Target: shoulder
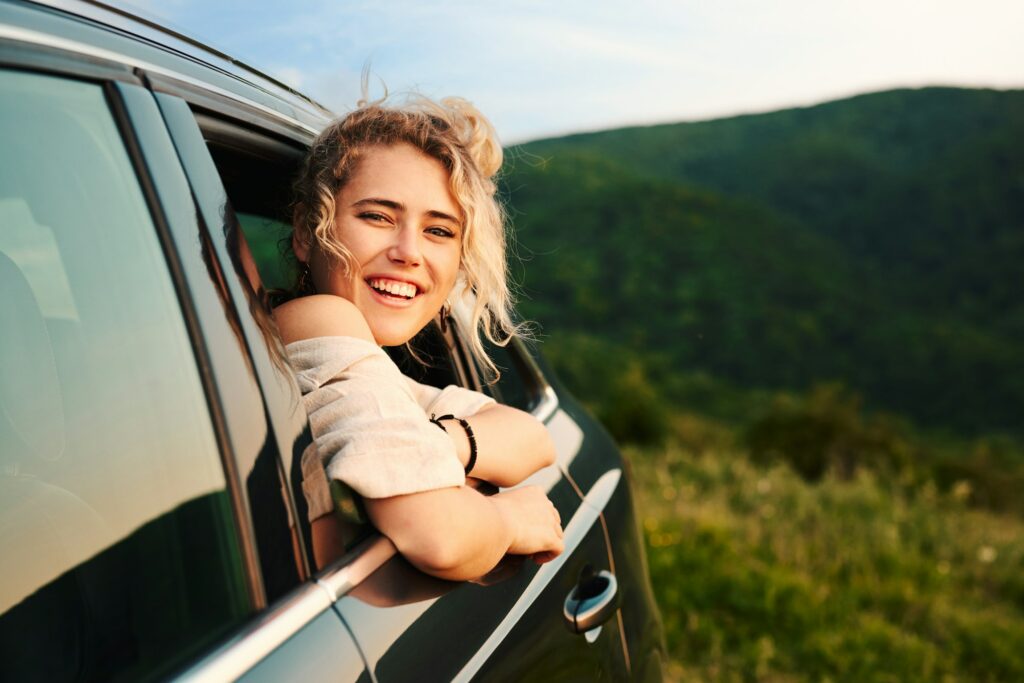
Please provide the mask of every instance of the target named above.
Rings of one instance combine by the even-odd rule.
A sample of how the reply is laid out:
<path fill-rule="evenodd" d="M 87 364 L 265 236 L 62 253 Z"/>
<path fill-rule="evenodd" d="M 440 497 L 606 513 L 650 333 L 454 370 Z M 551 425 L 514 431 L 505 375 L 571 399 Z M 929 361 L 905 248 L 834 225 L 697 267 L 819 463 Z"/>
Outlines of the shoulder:
<path fill-rule="evenodd" d="M 330 336 L 343 336 L 359 338 L 371 342 L 375 341 L 366 320 L 356 306 L 347 299 L 333 295 L 317 294 L 294 299 L 275 308 L 273 313 L 283 341 L 286 345 L 300 340 Z"/>

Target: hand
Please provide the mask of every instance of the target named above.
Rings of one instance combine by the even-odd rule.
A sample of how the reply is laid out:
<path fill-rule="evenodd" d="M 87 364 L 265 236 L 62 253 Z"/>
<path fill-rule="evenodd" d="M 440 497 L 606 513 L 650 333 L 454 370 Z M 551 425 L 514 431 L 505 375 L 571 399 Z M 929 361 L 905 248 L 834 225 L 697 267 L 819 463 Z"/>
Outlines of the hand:
<path fill-rule="evenodd" d="M 531 555 L 539 563 L 549 561 L 560 555 L 564 548 L 563 533 L 558 512 L 541 488 L 534 486 L 526 486 L 510 491 L 506 491 L 491 497 L 512 533 L 512 538 L 507 553 L 519 555 Z"/>

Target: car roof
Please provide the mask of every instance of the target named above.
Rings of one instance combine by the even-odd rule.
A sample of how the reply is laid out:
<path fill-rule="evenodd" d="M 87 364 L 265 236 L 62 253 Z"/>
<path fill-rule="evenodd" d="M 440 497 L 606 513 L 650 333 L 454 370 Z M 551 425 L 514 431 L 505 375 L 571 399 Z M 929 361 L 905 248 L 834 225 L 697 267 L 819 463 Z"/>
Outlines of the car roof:
<path fill-rule="evenodd" d="M 0 14 L 0 22 L 7 30 L 0 33 L 0 37 L 43 44 L 122 64 L 177 80 L 183 80 L 193 87 L 205 88 L 242 99 L 260 108 L 288 116 L 310 133 L 317 132 L 336 115 L 317 101 L 264 72 L 156 19 L 143 16 L 139 10 L 93 0 L 26 0 L 19 3 L 5 3 L 9 9 L 35 10 L 14 15 Z M 82 24 L 98 30 L 78 31 L 71 24 Z M 49 21 L 58 15 L 71 21 Z"/>

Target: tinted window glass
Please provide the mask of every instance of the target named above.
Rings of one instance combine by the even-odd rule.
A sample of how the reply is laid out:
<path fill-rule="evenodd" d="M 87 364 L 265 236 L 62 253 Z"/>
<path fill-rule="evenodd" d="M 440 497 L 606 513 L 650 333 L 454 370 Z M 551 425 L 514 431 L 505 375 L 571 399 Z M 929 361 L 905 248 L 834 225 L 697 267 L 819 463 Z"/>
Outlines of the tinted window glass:
<path fill-rule="evenodd" d="M 192 350 L 151 218 L 100 86 L 29 74 L 0 72 L 0 309 L 0 577 L 0 680 L 91 680 L 97 678 L 145 678 L 164 675 L 226 632 L 248 612 L 242 569 L 218 453 Z"/>
<path fill-rule="evenodd" d="M 517 352 L 512 346 L 500 347 L 486 342 L 485 347 L 489 356 L 500 372 L 500 377 L 497 382 L 489 386 L 485 385 L 485 389 L 498 401 L 517 408 L 528 411 L 532 409 L 536 403 L 536 398 L 527 382 L 528 372 Z M 481 376 L 487 376 L 485 372 Z"/>
<path fill-rule="evenodd" d="M 288 290 L 293 286 L 296 278 L 294 264 L 286 255 L 285 246 L 291 235 L 291 226 L 278 220 L 250 213 L 236 211 L 236 215 L 250 248 L 264 287 L 269 290 Z"/>

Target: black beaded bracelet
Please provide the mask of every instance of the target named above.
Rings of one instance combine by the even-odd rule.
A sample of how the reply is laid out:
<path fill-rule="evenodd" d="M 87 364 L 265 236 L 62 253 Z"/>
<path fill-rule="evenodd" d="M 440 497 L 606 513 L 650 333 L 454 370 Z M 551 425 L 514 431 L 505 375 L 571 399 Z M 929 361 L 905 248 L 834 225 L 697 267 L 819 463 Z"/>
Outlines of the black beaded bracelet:
<path fill-rule="evenodd" d="M 438 417 L 431 413 L 430 421 L 447 433 L 447 429 L 443 426 L 442 421 L 447 420 L 456 420 L 463 428 L 469 442 L 470 449 L 469 458 L 465 470 L 465 474 L 469 475 L 475 465 L 477 457 L 477 445 L 474 432 L 467 420 L 449 414 Z"/>

